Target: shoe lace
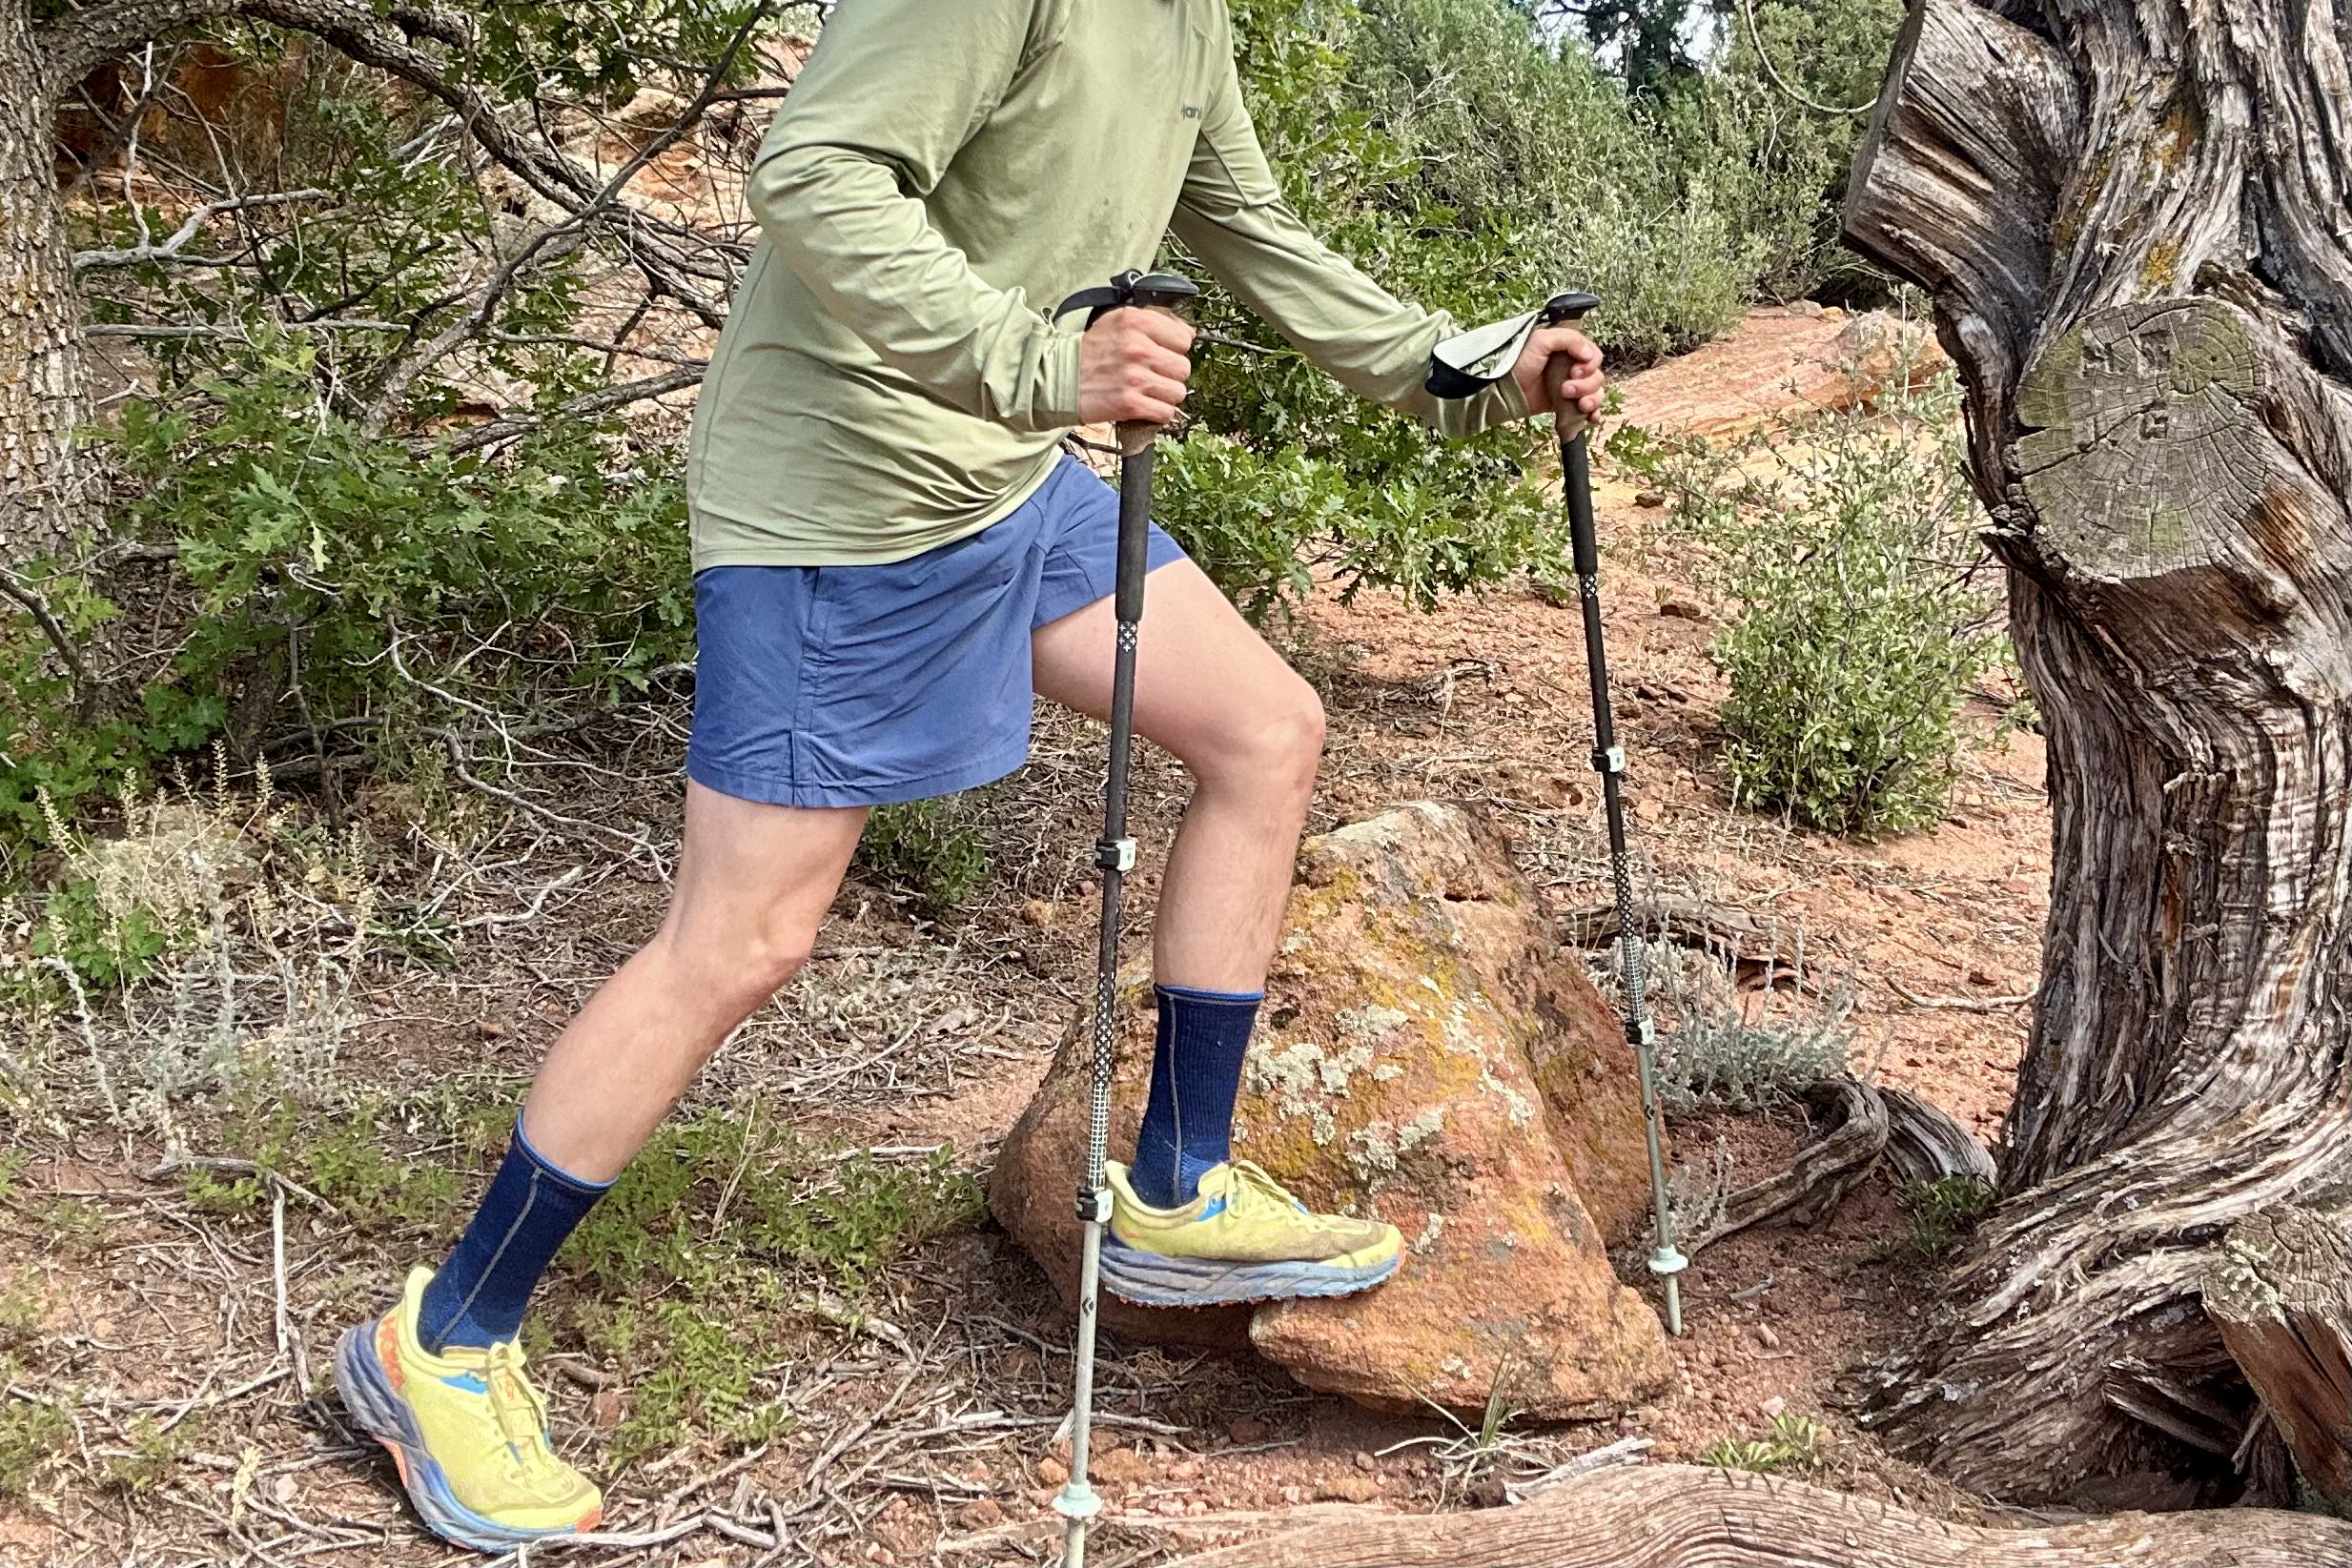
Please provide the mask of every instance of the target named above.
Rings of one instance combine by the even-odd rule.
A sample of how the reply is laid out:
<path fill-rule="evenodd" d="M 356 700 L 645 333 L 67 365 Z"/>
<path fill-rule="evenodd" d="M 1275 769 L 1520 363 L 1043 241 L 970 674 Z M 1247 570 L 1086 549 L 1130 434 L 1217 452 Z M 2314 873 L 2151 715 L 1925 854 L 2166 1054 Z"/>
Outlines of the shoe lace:
<path fill-rule="evenodd" d="M 1303 1211 L 1299 1202 L 1260 1166 L 1249 1160 L 1235 1160 L 1231 1166 L 1234 1176 L 1228 1198 L 1230 1206 L 1237 1213 L 1276 1209 L 1286 1214 L 1295 1214 Z"/>
<path fill-rule="evenodd" d="M 504 1340 L 489 1347 L 485 1374 L 494 1417 L 520 1469 L 526 1475 L 542 1475 L 560 1467 L 547 1438 L 548 1413 L 544 1398 L 524 1375 L 525 1359 L 518 1342 Z"/>

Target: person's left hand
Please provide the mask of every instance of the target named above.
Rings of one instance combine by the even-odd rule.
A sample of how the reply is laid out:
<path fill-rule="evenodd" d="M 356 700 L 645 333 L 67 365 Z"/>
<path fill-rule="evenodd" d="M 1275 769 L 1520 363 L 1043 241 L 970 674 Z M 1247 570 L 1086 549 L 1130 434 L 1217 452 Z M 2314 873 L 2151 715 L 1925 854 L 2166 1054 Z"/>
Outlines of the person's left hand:
<path fill-rule="evenodd" d="M 1605 383 L 1602 353 L 1596 344 L 1573 325 L 1541 327 L 1530 336 L 1512 372 L 1534 415 L 1552 413 L 1563 434 L 1599 416 Z"/>

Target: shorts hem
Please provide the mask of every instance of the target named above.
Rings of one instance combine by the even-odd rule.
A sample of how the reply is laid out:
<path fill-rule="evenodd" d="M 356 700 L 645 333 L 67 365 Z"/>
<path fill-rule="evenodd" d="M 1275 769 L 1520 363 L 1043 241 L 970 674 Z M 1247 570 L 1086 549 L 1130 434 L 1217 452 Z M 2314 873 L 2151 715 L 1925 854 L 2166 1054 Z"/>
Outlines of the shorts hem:
<path fill-rule="evenodd" d="M 749 769 L 719 767 L 697 757 L 689 747 L 686 769 L 689 778 L 721 794 L 752 803 L 805 808 L 849 808 L 893 804 L 962 792 L 1005 777 L 1027 761 L 1027 742 L 955 767 L 929 775 L 842 784 L 813 784 Z"/>
<path fill-rule="evenodd" d="M 1091 575 L 1080 590 L 1053 595 L 1042 587 L 1031 620 L 1033 631 L 1113 596 L 1115 589 L 1115 568 L 1114 564 L 1108 580 L 1095 581 Z M 1155 525 L 1148 540 L 1146 576 L 1178 560 L 1188 559 L 1180 544 Z"/>

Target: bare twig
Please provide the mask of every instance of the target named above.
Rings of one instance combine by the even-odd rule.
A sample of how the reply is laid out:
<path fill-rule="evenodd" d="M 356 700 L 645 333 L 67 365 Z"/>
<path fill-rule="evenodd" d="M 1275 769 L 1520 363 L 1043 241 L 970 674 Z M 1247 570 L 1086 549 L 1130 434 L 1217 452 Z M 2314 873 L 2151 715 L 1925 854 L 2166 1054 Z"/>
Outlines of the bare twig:
<path fill-rule="evenodd" d="M 1914 993 L 1890 975 L 1885 977 L 1887 985 L 1907 1004 L 1918 1010 L 1955 1010 L 1985 1013 L 2028 1004 L 2035 999 L 2037 989 L 2015 995 L 1979 998 L 1946 996 L 1924 996 Z"/>
<path fill-rule="evenodd" d="M 231 197 L 206 203 L 192 212 L 175 232 L 160 244 L 147 243 L 126 249 L 79 251 L 74 255 L 72 264 L 77 271 L 128 267 L 165 261 L 202 265 L 227 265 L 220 258 L 185 256 L 182 249 L 197 234 L 208 220 L 224 214 L 307 201 L 335 199 L 337 193 L 320 189 L 305 189 L 297 191 Z"/>

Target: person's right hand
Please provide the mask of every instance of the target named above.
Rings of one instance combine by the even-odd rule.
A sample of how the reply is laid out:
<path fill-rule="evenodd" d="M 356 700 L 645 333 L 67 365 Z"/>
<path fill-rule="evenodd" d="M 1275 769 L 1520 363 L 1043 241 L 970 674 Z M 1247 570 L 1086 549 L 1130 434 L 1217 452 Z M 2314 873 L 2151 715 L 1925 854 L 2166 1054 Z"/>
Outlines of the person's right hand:
<path fill-rule="evenodd" d="M 1191 367 L 1187 353 L 1196 334 L 1193 327 L 1176 316 L 1159 310 L 1130 307 L 1108 311 L 1085 331 L 1080 347 L 1078 415 L 1081 423 L 1139 421 L 1163 426 L 1173 420 L 1185 395 Z"/>

